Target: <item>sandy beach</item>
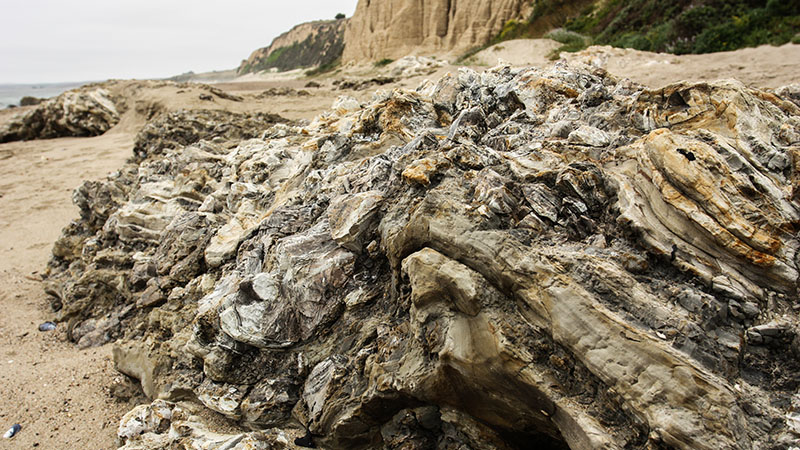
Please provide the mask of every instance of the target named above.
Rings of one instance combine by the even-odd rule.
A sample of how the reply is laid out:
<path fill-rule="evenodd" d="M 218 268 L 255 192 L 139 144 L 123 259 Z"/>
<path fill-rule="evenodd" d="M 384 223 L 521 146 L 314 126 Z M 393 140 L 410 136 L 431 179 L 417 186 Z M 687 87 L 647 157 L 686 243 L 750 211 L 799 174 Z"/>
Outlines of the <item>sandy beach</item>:
<path fill-rule="evenodd" d="M 116 429 L 121 416 L 144 398 L 136 395 L 125 401 L 111 395 L 112 386 L 125 384 L 124 376 L 114 370 L 111 355 L 112 344 L 81 350 L 68 340 L 63 326 L 51 332 L 38 332 L 37 325 L 54 317 L 41 282 L 52 247 L 62 230 L 79 212 L 71 201 L 72 191 L 85 180 L 98 180 L 121 167 L 132 152 L 134 139 L 150 113 L 188 109 L 223 109 L 239 112 L 271 112 L 292 120 L 309 120 L 327 109 L 339 95 L 351 95 L 362 101 L 369 98 L 376 89 L 414 88 L 427 78 L 434 80 L 445 73 L 458 71 L 458 66 L 447 65 L 427 74 L 397 80 L 392 84 L 356 91 L 338 89 L 332 82 L 342 78 L 362 78 L 387 75 L 383 68 L 350 68 L 314 79 L 322 87 L 306 87 L 309 80 L 248 77 L 245 81 L 216 84 L 216 88 L 243 98 L 239 101 L 216 97 L 210 101 L 199 98 L 206 92 L 201 86 L 151 82 L 120 82 L 111 89 L 128 100 L 128 108 L 118 125 L 104 135 L 91 138 L 68 138 L 0 144 L 0 298 L 4 311 L 0 318 L 0 382 L 0 429 L 4 430 L 19 422 L 23 429 L 11 440 L 0 439 L 0 448 L 69 448 L 116 449 Z M 746 84 L 766 89 L 800 82 L 800 45 L 787 44 L 781 47 L 765 47 L 708 55 L 677 56 L 595 47 L 566 59 L 599 65 L 614 74 L 655 88 L 681 80 L 696 81 L 735 78 Z M 557 44 L 550 41 L 517 41 L 506 42 L 475 55 L 476 70 L 483 70 L 501 60 L 513 65 L 551 65 L 546 56 Z M 0 111 L 0 123 L 7 120 L 22 109 Z M 274 90 L 288 88 L 289 95 L 274 94 Z"/>

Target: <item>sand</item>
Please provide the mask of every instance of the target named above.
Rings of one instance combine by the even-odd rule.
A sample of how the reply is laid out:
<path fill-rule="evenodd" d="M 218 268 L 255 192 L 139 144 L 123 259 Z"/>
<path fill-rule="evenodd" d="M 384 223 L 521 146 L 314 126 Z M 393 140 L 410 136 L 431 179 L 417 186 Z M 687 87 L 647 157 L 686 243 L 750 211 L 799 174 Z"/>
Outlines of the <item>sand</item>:
<path fill-rule="evenodd" d="M 38 332 L 38 324 L 53 317 L 39 280 L 50 254 L 50 249 L 61 230 L 78 212 L 71 202 L 71 191 L 85 179 L 99 179 L 122 165 L 132 144 L 132 134 L 116 133 L 90 139 L 70 138 L 0 145 L 0 290 L 3 313 L 0 317 L 0 427 L 4 431 L 16 422 L 22 425 L 22 431 L 10 441 L 0 440 L 0 448 L 30 448 L 37 444 L 42 448 L 114 448 L 116 421 L 131 405 L 114 402 L 107 393 L 117 375 L 113 369 L 110 346 L 81 351 L 66 340 L 63 327 L 53 332 Z"/>
<path fill-rule="evenodd" d="M 308 80 L 271 76 L 250 76 L 238 83 L 221 83 L 214 86 L 245 98 L 240 103 L 216 97 L 213 101 L 200 100 L 200 94 L 207 92 L 196 86 L 179 87 L 162 83 L 120 82 L 114 89 L 129 99 L 130 107 L 119 125 L 101 137 L 71 138 L 0 144 L 0 300 L 3 306 L 0 325 L 0 433 L 15 423 L 21 423 L 22 431 L 11 440 L 0 439 L 0 448 L 75 448 L 108 449 L 116 447 L 115 432 L 120 417 L 144 398 L 121 401 L 109 395 L 111 385 L 124 385 L 124 377 L 114 371 L 111 356 L 112 344 L 82 351 L 67 341 L 63 327 L 51 332 L 38 332 L 38 324 L 53 317 L 40 280 L 50 255 L 50 249 L 64 227 L 79 214 L 71 202 L 71 192 L 85 180 L 99 180 L 120 167 L 131 154 L 135 134 L 146 121 L 146 112 L 192 108 L 225 109 L 241 112 L 269 111 L 294 120 L 309 120 L 329 107 L 338 95 L 347 94 L 365 102 L 375 89 L 414 88 L 425 78 L 434 79 L 459 67 L 447 65 L 434 73 L 363 91 L 338 91 L 332 83 L 338 77 L 385 75 L 381 70 L 367 67 L 347 69 L 315 79 L 322 88 L 304 88 Z M 596 47 L 574 57 L 605 66 L 609 72 L 654 87 L 685 79 L 695 81 L 734 77 L 749 85 L 772 88 L 800 81 L 800 45 L 787 45 L 780 47 L 766 47 L 709 55 L 675 56 Z M 551 40 L 508 41 L 477 54 L 472 62 L 480 69 L 496 64 L 498 58 L 513 65 L 533 65 L 541 67 L 550 63 L 546 56 L 555 45 Z M 266 89 L 277 87 L 309 90 L 310 96 L 260 96 Z M 0 124 L 7 119 L 17 111 L 0 111 Z"/>
<path fill-rule="evenodd" d="M 602 67 L 615 76 L 626 78 L 650 87 L 656 88 L 683 80 L 695 82 L 735 78 L 747 85 L 762 88 L 775 88 L 800 82 L 800 45 L 786 44 L 779 47 L 766 45 L 755 48 L 748 48 L 735 51 L 701 55 L 680 55 L 662 54 L 601 46 L 592 47 L 576 54 L 562 53 L 566 60 L 587 62 Z M 475 55 L 475 60 L 489 66 L 497 64 L 498 58 L 514 65 L 530 65 L 541 67 L 550 62 L 545 56 L 559 44 L 547 39 L 513 40 L 495 45 Z"/>

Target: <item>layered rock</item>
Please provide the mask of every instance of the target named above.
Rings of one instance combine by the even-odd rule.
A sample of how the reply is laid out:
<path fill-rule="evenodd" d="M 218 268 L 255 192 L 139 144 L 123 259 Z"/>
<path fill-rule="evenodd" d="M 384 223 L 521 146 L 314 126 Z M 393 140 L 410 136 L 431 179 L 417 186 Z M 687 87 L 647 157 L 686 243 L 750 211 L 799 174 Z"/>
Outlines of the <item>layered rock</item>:
<path fill-rule="evenodd" d="M 256 50 L 247 59 L 242 61 L 237 71 L 239 75 L 271 69 L 284 71 L 298 68 L 313 67 L 332 63 L 342 56 L 344 45 L 344 32 L 348 19 L 309 22 L 298 25 L 274 39 L 270 46 Z"/>
<path fill-rule="evenodd" d="M 174 430 L 174 405 L 158 403 L 127 417 L 120 432 L 129 448 L 141 448 L 128 429 L 140 427 L 157 448 L 197 440 L 197 445 L 275 445 L 308 429 L 315 445 L 333 448 L 520 448 L 535 440 L 543 448 L 781 448 L 800 443 L 794 403 L 800 402 L 800 339 L 798 335 L 798 168 L 795 155 L 800 147 L 800 109 L 788 99 L 731 82 L 674 85 L 652 91 L 592 68 L 558 65 L 546 71 L 500 67 L 481 73 L 465 69 L 412 91 L 378 92 L 366 106 L 344 96 L 308 126 L 264 125 L 257 139 L 147 145 L 158 133 L 141 138 L 142 154 L 119 174 L 78 191 L 83 218 L 71 224 L 56 247 L 49 280 L 76 341 L 103 329 L 105 339 L 120 338 L 114 353 L 118 369 L 141 380 L 148 396 L 174 402 L 188 400 L 222 414 L 245 429 L 265 431 L 210 437 L 199 424 Z"/>
<path fill-rule="evenodd" d="M 486 43 L 500 32 L 507 21 L 524 17 L 530 9 L 530 2 L 519 0 L 423 0 L 419 1 L 405 0 L 371 1 L 360 0 L 345 32 L 345 47 L 343 57 L 344 62 L 375 61 L 385 58 L 397 59 L 410 54 L 439 54 L 445 52 L 459 53 Z"/>
<path fill-rule="evenodd" d="M 120 113 L 108 90 L 99 85 L 93 85 L 66 92 L 56 97 L 39 103 L 37 107 L 21 114 L 3 125 L 0 129 L 0 143 L 22 140 L 45 139 L 60 137 L 83 137 L 100 135 L 118 123 L 120 119 Z"/>

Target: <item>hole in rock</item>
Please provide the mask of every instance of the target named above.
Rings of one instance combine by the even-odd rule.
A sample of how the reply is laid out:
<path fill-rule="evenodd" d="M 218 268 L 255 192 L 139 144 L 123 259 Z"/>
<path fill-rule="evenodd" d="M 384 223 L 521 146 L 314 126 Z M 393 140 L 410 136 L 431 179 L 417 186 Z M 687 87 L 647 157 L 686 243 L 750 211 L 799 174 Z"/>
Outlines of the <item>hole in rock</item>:
<path fill-rule="evenodd" d="M 521 450 L 525 449 L 552 450 L 570 450 L 570 447 L 565 442 L 554 438 L 545 434 L 533 432 L 533 433 L 506 431 L 499 433 L 504 442 L 512 448 Z"/>
<path fill-rule="evenodd" d="M 688 108 L 689 106 L 680 93 L 676 91 L 668 97 L 668 105 L 672 107 Z"/>
<path fill-rule="evenodd" d="M 687 150 L 682 148 L 678 148 L 677 151 L 679 153 L 686 157 L 689 161 L 694 161 L 697 159 L 696 158 L 693 152 Z"/>
<path fill-rule="evenodd" d="M 486 372 L 492 374 L 492 378 L 481 377 L 480 373 L 473 373 L 477 378 L 465 377 L 457 370 L 446 365 L 442 369 L 443 378 L 439 384 L 442 388 L 438 393 L 441 402 L 455 407 L 493 430 L 511 449 L 570 450 L 556 424 L 549 419 L 555 411 L 555 407 L 547 397 L 535 387 L 521 383 L 496 372 Z"/>

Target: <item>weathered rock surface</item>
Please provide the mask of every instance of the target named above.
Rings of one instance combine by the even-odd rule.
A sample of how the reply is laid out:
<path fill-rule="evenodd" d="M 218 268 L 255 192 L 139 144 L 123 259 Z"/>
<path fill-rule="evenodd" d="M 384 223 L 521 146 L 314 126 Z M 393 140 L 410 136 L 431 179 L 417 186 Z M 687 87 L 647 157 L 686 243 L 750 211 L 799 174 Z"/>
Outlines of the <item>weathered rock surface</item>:
<path fill-rule="evenodd" d="M 161 400 L 157 400 L 150 405 L 139 405 L 122 418 L 118 431 L 118 435 L 122 444 L 119 448 L 126 450 L 167 450 L 179 448 L 218 449 L 237 450 L 290 448 L 296 433 L 289 433 L 279 430 L 267 430 L 256 432 L 229 434 L 216 433 L 208 429 L 201 419 L 179 405 Z"/>
<path fill-rule="evenodd" d="M 142 135 L 136 159 L 104 183 L 86 184 L 75 195 L 83 213 L 56 245 L 50 271 L 51 291 L 74 340 L 118 339 L 115 361 L 121 371 L 140 379 L 148 396 L 169 402 L 190 401 L 220 413 L 243 428 L 264 432 L 209 437 L 205 426 L 177 421 L 174 406 L 153 405 L 124 419 L 120 434 L 128 448 L 166 448 L 176 444 L 279 447 L 307 424 L 316 445 L 327 448 L 523 448 L 536 441 L 543 448 L 661 448 L 712 449 L 786 448 L 800 443 L 796 400 L 800 386 L 798 271 L 800 109 L 789 99 L 731 82 L 671 85 L 655 91 L 607 76 L 602 70 L 560 64 L 546 71 L 500 67 L 481 73 L 465 69 L 412 91 L 378 92 L 367 105 L 343 96 L 332 109 L 305 126 L 259 124 L 230 118 L 244 129 L 209 140 L 159 143 L 158 129 Z M 125 429 L 147 430 L 135 438 Z"/>
<path fill-rule="evenodd" d="M 118 123 L 120 119 L 120 111 L 107 90 L 99 86 L 95 85 L 66 92 L 54 98 L 42 102 L 35 108 L 26 112 L 6 123 L 0 130 L 0 143 L 22 140 L 45 139 L 60 137 L 83 137 L 100 135 Z"/>
<path fill-rule="evenodd" d="M 345 46 L 343 56 L 345 62 L 375 61 L 385 58 L 397 59 L 412 54 L 434 54 L 444 52 L 458 53 L 486 43 L 501 31 L 507 21 L 524 17 L 530 9 L 530 2 L 519 0 L 425 0 L 418 1 L 404 0 L 388 0 L 380 1 L 360 0 L 353 16 L 347 25 L 344 36 Z"/>
<path fill-rule="evenodd" d="M 445 62 L 432 58 L 421 56 L 405 56 L 389 65 L 391 75 L 397 77 L 410 77 L 430 74 L 434 72 L 439 68 L 445 65 Z"/>

